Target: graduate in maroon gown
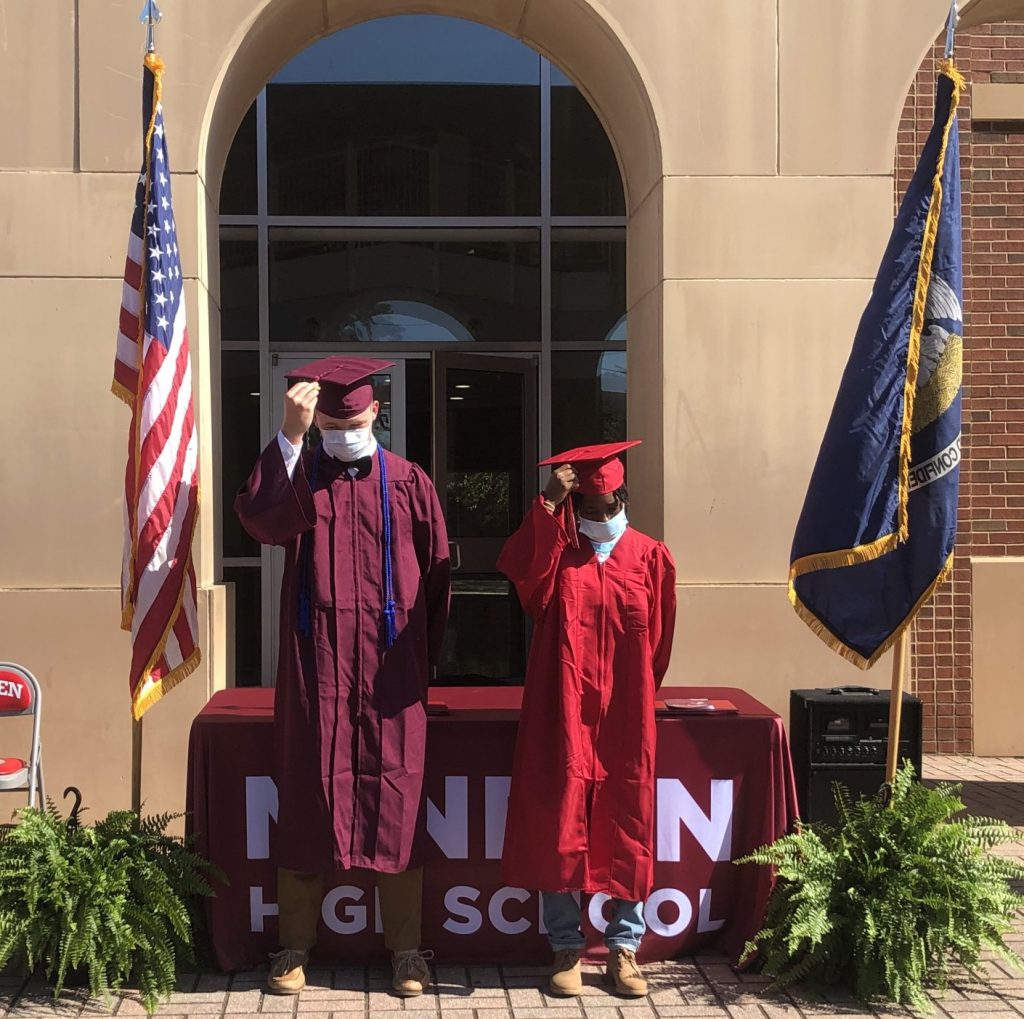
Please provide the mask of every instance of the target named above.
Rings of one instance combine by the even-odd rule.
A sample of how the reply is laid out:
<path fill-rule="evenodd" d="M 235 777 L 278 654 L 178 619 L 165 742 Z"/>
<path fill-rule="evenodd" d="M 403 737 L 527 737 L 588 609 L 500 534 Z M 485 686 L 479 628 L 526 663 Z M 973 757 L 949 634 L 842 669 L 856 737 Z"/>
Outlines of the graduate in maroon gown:
<path fill-rule="evenodd" d="M 431 666 L 438 660 L 449 606 L 449 552 L 445 525 L 433 484 L 421 468 L 378 446 L 371 429 L 379 410 L 369 379 L 392 363 L 359 358 L 329 357 L 290 374 L 281 431 L 263 452 L 234 506 L 246 531 L 260 543 L 284 546 L 286 559 L 281 592 L 280 649 L 275 697 L 275 765 L 279 796 L 276 853 L 281 951 L 273 957 L 267 988 L 277 993 L 297 993 L 304 984 L 309 950 L 315 943 L 325 873 L 355 867 L 377 872 L 385 942 L 394 955 L 394 990 L 405 997 L 423 992 L 430 975 L 420 944 L 425 809 L 423 789 L 427 689 Z M 314 420 L 323 438 L 315 448 L 303 450 L 304 437 Z"/>
<path fill-rule="evenodd" d="M 580 907 L 572 892 L 605 893 L 612 898 L 605 942 L 609 950 L 607 978 L 622 995 L 643 996 L 647 987 L 634 958 L 645 929 L 643 902 L 652 886 L 655 735 L 655 693 L 668 667 L 675 617 L 675 567 L 666 546 L 629 526 L 623 465 L 616 454 L 637 443 L 627 442 L 574 449 L 543 462 L 555 467 L 547 486 L 502 550 L 497 567 L 513 581 L 525 610 L 535 621 L 515 753 L 502 864 L 503 879 L 507 884 L 542 891 L 544 921 L 556 959 L 549 990 L 563 996 L 582 994 L 580 955 L 585 943 L 580 924 Z"/>

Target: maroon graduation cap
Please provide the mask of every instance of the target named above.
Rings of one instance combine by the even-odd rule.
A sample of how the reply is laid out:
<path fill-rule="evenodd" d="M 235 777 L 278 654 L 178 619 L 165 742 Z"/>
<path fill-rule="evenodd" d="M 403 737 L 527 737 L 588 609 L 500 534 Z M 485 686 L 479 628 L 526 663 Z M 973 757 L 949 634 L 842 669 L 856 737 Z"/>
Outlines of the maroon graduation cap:
<path fill-rule="evenodd" d="M 301 381 L 317 382 L 321 386 L 316 409 L 327 416 L 343 420 L 360 414 L 368 408 L 373 401 L 372 376 L 393 367 L 395 362 L 367 358 L 333 355 L 310 363 L 287 373 L 286 377 L 291 385 Z"/>

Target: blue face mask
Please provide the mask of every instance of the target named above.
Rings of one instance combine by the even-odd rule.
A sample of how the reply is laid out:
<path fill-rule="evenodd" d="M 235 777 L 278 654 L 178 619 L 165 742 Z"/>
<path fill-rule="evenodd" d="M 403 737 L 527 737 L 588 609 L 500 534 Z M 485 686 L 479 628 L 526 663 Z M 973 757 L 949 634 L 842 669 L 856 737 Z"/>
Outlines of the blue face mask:
<path fill-rule="evenodd" d="M 629 525 L 624 507 L 613 517 L 605 521 L 600 521 L 583 518 L 579 519 L 579 531 L 589 539 L 599 557 L 602 555 L 607 556 Z"/>

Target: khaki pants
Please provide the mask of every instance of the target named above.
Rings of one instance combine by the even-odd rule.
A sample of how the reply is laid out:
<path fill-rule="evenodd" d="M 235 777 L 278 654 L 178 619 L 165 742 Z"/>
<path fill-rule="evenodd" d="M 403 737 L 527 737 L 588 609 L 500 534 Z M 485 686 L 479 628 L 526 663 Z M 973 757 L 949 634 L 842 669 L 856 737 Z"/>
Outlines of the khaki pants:
<path fill-rule="evenodd" d="M 323 874 L 305 873 L 279 868 L 278 873 L 278 897 L 280 944 L 282 948 L 300 951 L 310 950 L 317 942 L 317 928 L 323 896 Z M 420 948 L 421 931 L 423 871 L 422 867 L 396 874 L 376 873 L 386 948 L 394 953 Z"/>

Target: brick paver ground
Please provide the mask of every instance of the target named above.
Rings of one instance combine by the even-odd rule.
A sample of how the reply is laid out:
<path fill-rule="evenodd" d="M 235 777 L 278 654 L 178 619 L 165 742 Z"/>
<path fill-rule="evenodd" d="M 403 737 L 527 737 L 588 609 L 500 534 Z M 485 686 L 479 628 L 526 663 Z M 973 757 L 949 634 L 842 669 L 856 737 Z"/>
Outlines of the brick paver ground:
<path fill-rule="evenodd" d="M 881 1019 L 912 1014 L 903 1008 L 866 1008 L 840 995 L 819 996 L 805 991 L 768 995 L 761 977 L 736 973 L 723 956 L 705 952 L 693 958 L 644 967 L 651 991 L 646 998 L 633 1001 L 617 998 L 602 986 L 598 968 L 587 969 L 585 995 L 575 1000 L 553 999 L 545 994 L 546 970 L 516 967 L 479 967 L 437 966 L 434 992 L 403 1002 L 388 994 L 389 973 L 382 969 L 343 969 L 312 971 L 307 989 L 297 998 L 265 997 L 260 990 L 264 973 L 260 971 L 231 975 L 206 973 L 184 976 L 178 993 L 158 1012 L 162 1019 L 193 1017 L 228 1019 L 270 1014 L 297 1019 L 400 1019 L 543 1019 L 643 1019 L 805 1019 L 838 1014 L 846 1019 Z M 999 817 L 1024 828 L 1024 759 L 951 757 L 926 757 L 925 778 L 963 782 L 966 805 L 973 813 Z M 964 982 L 935 997 L 935 1019 L 977 1019 L 1024 1016 L 1024 975 L 991 963 L 989 986 Z M 71 992 L 55 1003 L 40 984 L 0 978 L 0 1014 L 21 1017 L 58 1017 L 62 1019 L 111 1015 L 111 1007 Z M 139 1016 L 145 1014 L 136 997 L 128 992 L 112 1003 L 116 1016 Z M 1011 941 L 1024 953 L 1024 917 Z M 1024 846 L 1014 846 L 1009 851 L 1024 858 Z"/>

